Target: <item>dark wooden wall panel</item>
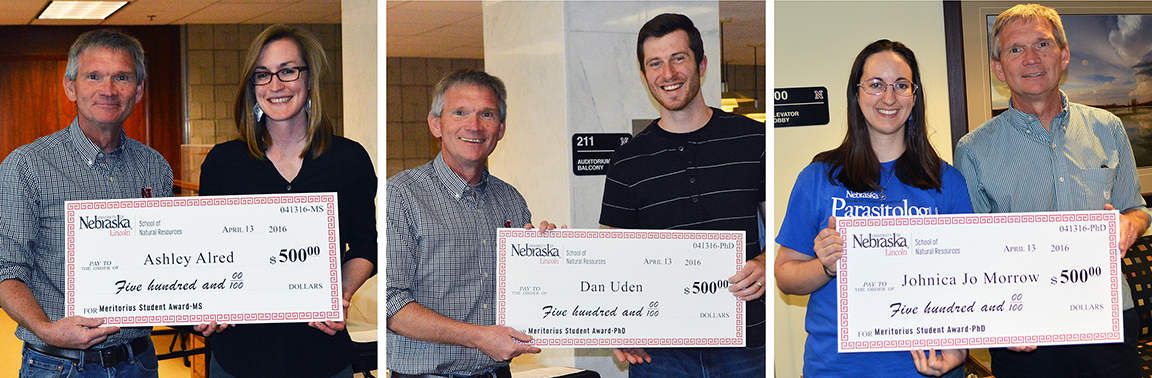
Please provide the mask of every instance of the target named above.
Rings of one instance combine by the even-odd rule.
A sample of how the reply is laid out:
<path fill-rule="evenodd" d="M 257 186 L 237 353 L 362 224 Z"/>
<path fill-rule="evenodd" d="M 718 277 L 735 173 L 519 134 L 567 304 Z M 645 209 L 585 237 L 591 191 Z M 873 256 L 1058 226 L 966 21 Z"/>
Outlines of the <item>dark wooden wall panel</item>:
<path fill-rule="evenodd" d="M 67 59 L 54 61 L 57 67 L 55 79 L 55 90 L 57 94 L 56 98 L 57 122 L 57 126 L 55 130 L 63 129 L 69 126 L 77 114 L 75 105 L 67 96 L 63 88 L 63 77 L 66 70 Z"/>
<path fill-rule="evenodd" d="M 50 76 L 31 79 L 38 87 L 26 89 L 37 93 L 9 92 L 5 84 L 0 83 L 0 96 L 15 96 L 0 108 L 0 157 L 4 157 L 17 146 L 29 143 L 38 137 L 67 126 L 75 116 L 75 105 L 69 101 L 63 91 L 62 82 L 69 48 L 77 36 L 86 31 L 107 26 L 0 26 L 0 64 L 21 67 L 41 66 L 40 74 Z M 184 107 L 181 74 L 182 53 L 179 28 L 175 26 L 120 26 L 112 27 L 139 39 L 146 53 L 148 75 L 144 99 L 137 105 L 124 127 L 128 136 L 150 146 L 162 154 L 173 168 L 175 178 L 180 179 L 180 145 L 183 140 Z M 12 130 L 25 121 L 42 125 L 19 127 L 35 129 L 35 131 Z M 53 118 L 41 113 L 55 110 L 56 114 Z M 0 81 L 7 81 L 6 77 L 0 76 Z M 44 83 L 51 83 L 48 89 Z"/>
<path fill-rule="evenodd" d="M 968 133 L 967 98 L 965 90 L 966 86 L 963 38 L 963 31 L 961 19 L 961 6 L 959 1 L 944 1 L 943 5 L 947 66 L 947 73 L 949 85 L 948 95 L 949 95 L 951 131 L 953 154 L 959 139 Z"/>
<path fill-rule="evenodd" d="M 151 126 L 148 130 L 149 145 L 161 153 L 172 167 L 175 179 L 179 180 L 183 179 L 181 169 L 180 147 L 184 139 L 184 95 L 182 77 L 183 52 L 180 37 L 180 32 L 177 26 L 155 27 L 161 30 L 147 29 L 135 34 L 141 41 L 148 57 L 149 75 L 147 93 L 148 100 L 146 104 L 142 101 L 137 111 L 147 111 L 147 118 Z"/>
<path fill-rule="evenodd" d="M 0 61 L 0 156 L 6 156 L 17 147 L 53 131 L 57 130 L 58 114 L 55 104 L 57 92 L 62 92 L 59 80 L 51 80 L 57 70 L 55 61 Z M 52 106 L 37 106 L 31 104 L 48 104 Z"/>

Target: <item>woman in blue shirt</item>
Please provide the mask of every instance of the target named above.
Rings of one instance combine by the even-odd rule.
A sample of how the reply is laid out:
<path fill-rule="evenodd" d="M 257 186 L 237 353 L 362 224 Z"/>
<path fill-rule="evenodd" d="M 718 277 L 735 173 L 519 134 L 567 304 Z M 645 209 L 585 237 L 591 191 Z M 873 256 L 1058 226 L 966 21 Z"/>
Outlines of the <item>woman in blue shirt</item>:
<path fill-rule="evenodd" d="M 848 122 L 847 134 L 839 147 L 818 154 L 799 175 L 790 196 L 787 211 L 776 240 L 780 247 L 775 263 L 776 282 L 784 294 L 810 296 L 804 325 L 808 335 L 805 345 L 803 375 L 811 378 L 877 376 L 881 377 L 962 376 L 967 350 L 945 350 L 926 356 L 922 351 L 892 352 L 837 353 L 836 267 L 845 242 L 833 227 L 835 217 L 917 215 L 930 214 L 971 213 L 971 204 L 963 177 L 956 169 L 940 159 L 928 141 L 926 130 L 925 103 L 917 61 L 912 51 L 899 42 L 880 40 L 865 47 L 855 59 L 847 86 Z"/>

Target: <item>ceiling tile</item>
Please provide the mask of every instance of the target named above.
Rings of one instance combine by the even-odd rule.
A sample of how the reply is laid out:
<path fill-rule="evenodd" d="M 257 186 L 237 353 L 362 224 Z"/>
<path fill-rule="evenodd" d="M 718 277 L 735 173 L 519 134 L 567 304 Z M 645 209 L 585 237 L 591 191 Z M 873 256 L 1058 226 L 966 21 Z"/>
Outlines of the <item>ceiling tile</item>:
<path fill-rule="evenodd" d="M 217 3 L 226 4 L 287 4 L 296 3 L 302 0 L 221 0 Z"/>
<path fill-rule="evenodd" d="M 395 9 L 421 11 L 441 11 L 450 10 L 467 13 L 480 14 L 482 11 L 482 1 L 413 1 L 399 2 L 398 6 L 393 8 L 391 4 L 395 2 L 389 1 L 389 6 L 388 11 Z"/>
<path fill-rule="evenodd" d="M 0 25 L 24 25 L 28 24 L 30 20 L 25 14 L 12 12 L 0 12 Z"/>
<path fill-rule="evenodd" d="M 177 21 L 182 24 L 214 24 L 237 23 L 246 23 L 253 18 L 271 12 L 277 8 L 274 4 L 265 4 L 258 6 L 253 6 L 247 3 L 228 3 L 218 2 L 190 14 Z"/>
<path fill-rule="evenodd" d="M 6 0 L 0 8 L 0 24 L 5 25 L 25 25 L 32 21 L 47 4 L 47 0 Z"/>
<path fill-rule="evenodd" d="M 188 14 L 201 10 L 216 2 L 216 0 L 184 0 L 180 1 L 164 0 L 135 0 L 124 7 L 107 19 L 103 24 L 116 25 L 161 25 L 172 24 Z M 147 16 L 156 16 L 151 19 Z"/>
<path fill-rule="evenodd" d="M 323 1 L 302 1 L 285 5 L 266 14 L 258 16 L 246 22 L 253 23 L 340 23 L 340 14 L 341 10 L 339 0 L 327 0 Z"/>
<path fill-rule="evenodd" d="M 469 26 L 457 24 L 445 26 L 431 33 L 425 33 L 424 36 L 434 35 L 447 40 L 452 40 L 459 46 L 461 42 L 468 43 L 483 43 L 483 32 L 482 28 L 477 28 Z"/>
<path fill-rule="evenodd" d="M 411 35 L 420 34 L 446 25 L 471 19 L 478 18 L 479 13 L 474 13 L 445 10 L 421 10 L 407 9 L 408 7 L 401 6 L 387 10 L 387 25 L 389 34 Z"/>
<path fill-rule="evenodd" d="M 429 46 L 439 48 L 449 48 L 457 46 L 460 44 L 448 38 L 443 38 L 437 35 L 438 36 L 407 36 L 387 39 L 387 45 L 394 48 L 417 46 Z"/>

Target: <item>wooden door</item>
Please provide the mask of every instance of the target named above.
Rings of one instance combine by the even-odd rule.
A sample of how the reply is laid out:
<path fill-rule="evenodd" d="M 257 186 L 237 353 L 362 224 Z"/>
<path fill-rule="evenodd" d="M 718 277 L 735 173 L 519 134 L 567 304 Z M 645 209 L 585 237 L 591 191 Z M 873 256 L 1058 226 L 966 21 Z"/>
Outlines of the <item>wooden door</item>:
<path fill-rule="evenodd" d="M 75 104 L 69 100 L 63 90 L 63 75 L 66 69 L 67 50 L 79 34 L 99 26 L 0 26 L 0 159 L 6 158 L 11 151 L 40 137 L 67 127 L 76 116 Z M 169 162 L 177 179 L 181 178 L 180 165 L 180 144 L 183 139 L 183 100 L 181 70 L 182 55 L 178 28 L 171 26 L 121 26 L 115 28 L 139 38 L 145 50 L 149 75 L 145 83 L 145 94 L 123 126 L 127 136 L 155 149 Z"/>
<path fill-rule="evenodd" d="M 60 129 L 58 102 L 57 97 L 64 97 L 60 79 L 52 80 L 57 71 L 57 61 L 0 61 L 0 156 L 6 157 L 10 152 L 21 145 L 29 143 L 39 137 Z"/>

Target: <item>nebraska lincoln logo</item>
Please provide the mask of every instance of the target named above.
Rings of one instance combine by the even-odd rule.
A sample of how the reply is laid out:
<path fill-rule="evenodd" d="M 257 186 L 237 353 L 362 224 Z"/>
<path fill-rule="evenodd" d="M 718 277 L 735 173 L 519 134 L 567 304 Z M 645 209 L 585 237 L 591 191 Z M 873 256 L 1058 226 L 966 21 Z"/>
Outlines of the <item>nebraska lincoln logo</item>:
<path fill-rule="evenodd" d="M 511 250 L 510 255 L 524 257 L 558 257 L 560 256 L 558 248 L 550 244 L 528 244 L 526 243 L 521 245 L 511 244 Z"/>
<path fill-rule="evenodd" d="M 120 215 L 110 216 L 105 216 L 94 215 L 94 216 L 86 217 L 82 216 L 79 218 L 80 229 L 130 229 L 132 228 L 130 219 Z"/>
<path fill-rule="evenodd" d="M 908 246 L 906 238 L 896 233 L 892 233 L 890 234 L 878 234 L 880 235 L 869 234 L 866 236 L 857 234 L 852 236 L 853 243 L 853 247 L 862 248 L 887 248 L 906 247 Z"/>

